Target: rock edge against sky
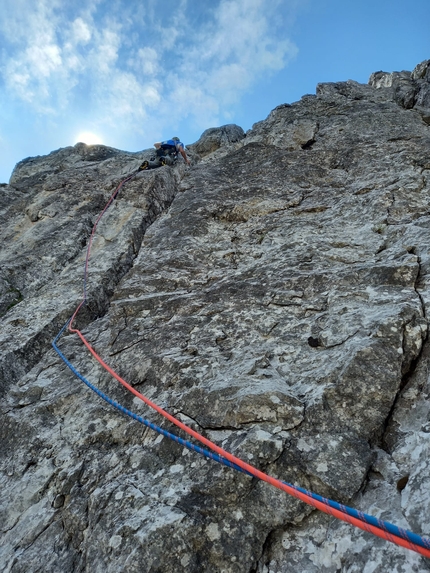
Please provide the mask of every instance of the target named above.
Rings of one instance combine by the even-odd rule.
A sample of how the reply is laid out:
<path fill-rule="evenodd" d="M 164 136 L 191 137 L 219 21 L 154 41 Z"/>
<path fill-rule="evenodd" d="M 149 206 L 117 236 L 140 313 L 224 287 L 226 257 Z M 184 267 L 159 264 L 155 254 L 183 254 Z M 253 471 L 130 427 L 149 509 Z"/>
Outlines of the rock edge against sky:
<path fill-rule="evenodd" d="M 186 170 L 184 165 L 139 173 L 123 189 L 100 223 L 91 253 L 87 302 L 76 323 L 103 358 L 139 391 L 226 449 L 271 474 L 425 535 L 430 535 L 429 391 L 428 307 L 430 300 L 430 152 L 430 59 L 409 72 L 372 74 L 368 86 L 351 81 L 318 85 L 316 94 L 277 108 L 245 134 L 237 125 L 207 130 L 189 149 L 194 168 Z M 266 485 L 193 454 L 111 409 L 77 379 L 52 350 L 51 341 L 81 301 L 85 253 L 92 226 L 117 185 L 153 152 L 130 153 L 101 146 L 78 145 L 18 163 L 8 185 L 1 186 L 0 357 L 2 532 L 0 558 L 6 572 L 204 572 L 252 573 L 395 571 L 409 573 L 430 571 L 428 560 L 326 516 Z M 147 419 L 172 429 L 122 388 L 94 362 L 77 337 L 67 333 L 60 341 L 61 350 L 81 373 L 113 399 Z"/>

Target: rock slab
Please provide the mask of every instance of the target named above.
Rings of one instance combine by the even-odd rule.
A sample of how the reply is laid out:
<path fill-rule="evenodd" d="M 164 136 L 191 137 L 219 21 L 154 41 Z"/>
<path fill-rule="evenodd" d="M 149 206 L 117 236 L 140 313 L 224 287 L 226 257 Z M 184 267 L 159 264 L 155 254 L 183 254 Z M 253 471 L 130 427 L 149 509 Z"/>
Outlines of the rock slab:
<path fill-rule="evenodd" d="M 139 173 L 123 187 L 97 228 L 90 259 L 87 304 L 77 317 L 77 325 L 103 359 L 140 392 L 229 451 L 270 474 L 425 535 L 430 535 L 429 386 L 428 308 L 430 300 L 430 141 L 429 112 L 430 60 L 410 73 L 373 73 L 368 86 L 351 81 L 318 85 L 316 94 L 277 108 L 245 134 L 233 125 L 208 130 L 190 147 L 193 169 L 180 165 Z M 0 459 L 2 541 L 0 559 L 5 572 L 140 572 L 250 573 L 398 571 L 406 573 L 430 571 L 427 559 L 333 520 L 265 484 L 200 457 L 114 410 L 77 379 L 51 348 L 51 341 L 81 301 L 86 248 L 95 220 L 120 182 L 151 154 L 150 149 L 134 154 L 100 146 L 79 145 L 18 163 L 8 186 L 1 188 L 0 320 L 2 413 Z M 101 369 L 75 335 L 65 334 L 58 345 L 79 372 L 114 400 L 152 422 L 173 429 Z"/>

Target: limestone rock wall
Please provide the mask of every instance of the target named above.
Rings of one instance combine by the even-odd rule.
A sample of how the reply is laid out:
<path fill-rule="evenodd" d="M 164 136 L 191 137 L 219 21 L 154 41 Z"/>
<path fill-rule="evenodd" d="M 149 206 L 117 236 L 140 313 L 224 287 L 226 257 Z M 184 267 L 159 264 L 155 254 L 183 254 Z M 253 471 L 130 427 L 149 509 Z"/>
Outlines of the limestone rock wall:
<path fill-rule="evenodd" d="M 122 190 L 103 218 L 93 244 L 88 284 L 88 303 L 78 316 L 77 325 L 106 362 L 142 393 L 220 445 L 264 471 L 422 534 L 430 535 L 429 386 L 428 308 L 430 301 L 430 193 L 429 60 L 410 73 L 374 74 L 368 85 L 349 82 L 318 85 L 316 95 L 277 108 L 245 135 L 237 125 L 208 130 L 191 148 L 192 170 L 180 165 L 137 174 Z M 138 572 L 253 573 L 397 571 L 406 573 L 430 571 L 428 560 L 317 512 L 273 488 L 194 454 L 117 412 L 86 387 L 53 352 L 50 342 L 80 302 L 86 246 L 95 220 L 115 188 L 151 151 L 134 154 L 99 146 L 80 145 L 23 161 L 16 167 L 9 185 L 0 189 L 1 253 L 0 287 L 1 487 L 1 561 L 4 572 Z M 116 401 L 149 420 L 172 429 L 100 368 L 75 335 L 65 334 L 59 348 L 85 377 Z"/>

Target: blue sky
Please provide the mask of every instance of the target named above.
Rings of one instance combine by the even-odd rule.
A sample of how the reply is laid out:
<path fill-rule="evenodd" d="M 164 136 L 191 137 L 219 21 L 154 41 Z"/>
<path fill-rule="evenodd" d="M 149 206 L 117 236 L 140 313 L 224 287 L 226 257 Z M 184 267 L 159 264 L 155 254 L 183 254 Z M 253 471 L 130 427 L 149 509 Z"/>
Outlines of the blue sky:
<path fill-rule="evenodd" d="M 42 155 L 85 139 L 91 134 L 104 144 L 128 151 L 138 151 L 152 146 L 155 141 L 177 135 L 186 143 L 195 142 L 206 128 L 235 122 L 247 131 L 278 105 L 298 101 L 303 94 L 314 93 L 318 82 L 354 80 L 366 83 L 372 71 L 411 71 L 419 62 L 430 58 L 430 0 L 243 0 L 74 0 L 1 0 L 0 29 L 0 182 L 7 182 L 16 163 L 29 156 Z"/>

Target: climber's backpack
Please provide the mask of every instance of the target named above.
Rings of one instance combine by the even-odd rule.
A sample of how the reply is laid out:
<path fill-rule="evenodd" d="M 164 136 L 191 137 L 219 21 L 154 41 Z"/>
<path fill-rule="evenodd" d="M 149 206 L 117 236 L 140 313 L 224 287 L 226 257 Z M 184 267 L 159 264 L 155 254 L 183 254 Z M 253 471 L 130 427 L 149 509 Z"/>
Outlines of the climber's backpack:
<path fill-rule="evenodd" d="M 163 152 L 162 155 L 167 155 L 176 156 L 177 154 L 176 146 L 177 142 L 173 140 L 167 140 L 162 142 L 161 143 L 160 150 Z"/>

